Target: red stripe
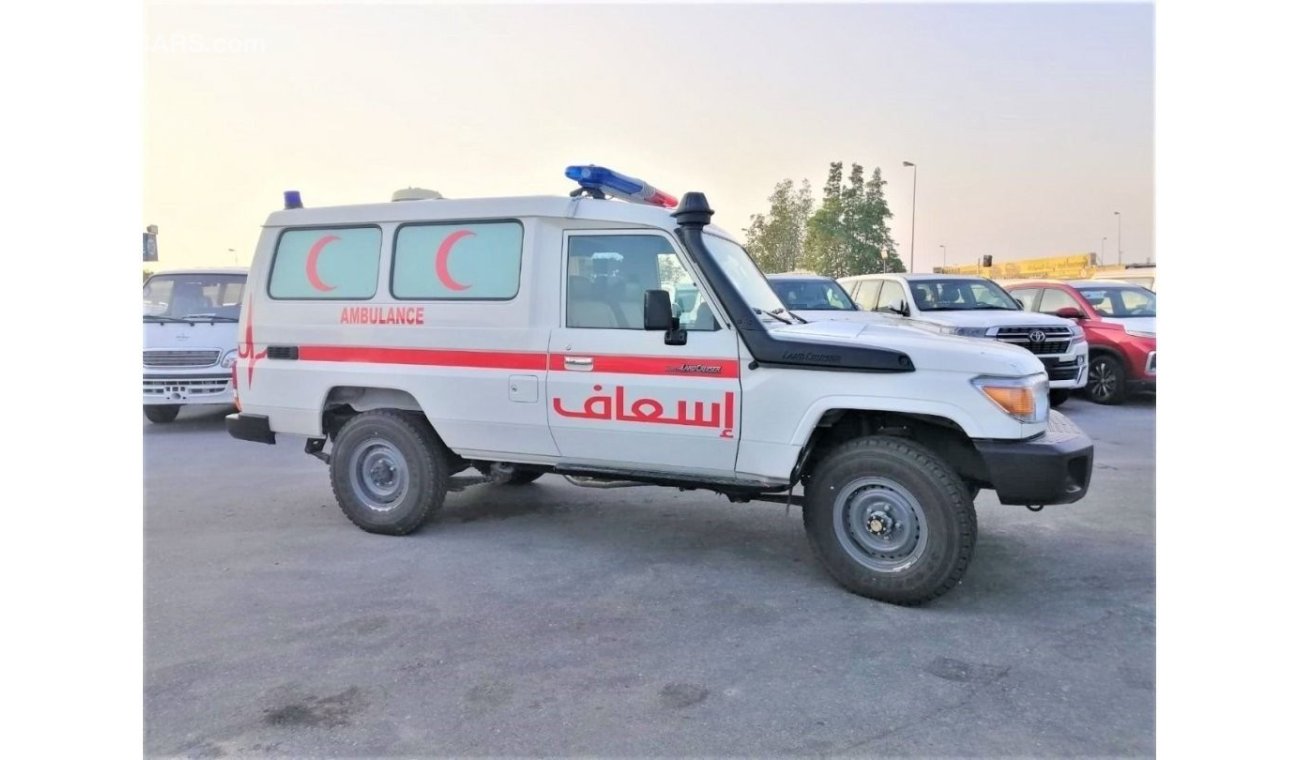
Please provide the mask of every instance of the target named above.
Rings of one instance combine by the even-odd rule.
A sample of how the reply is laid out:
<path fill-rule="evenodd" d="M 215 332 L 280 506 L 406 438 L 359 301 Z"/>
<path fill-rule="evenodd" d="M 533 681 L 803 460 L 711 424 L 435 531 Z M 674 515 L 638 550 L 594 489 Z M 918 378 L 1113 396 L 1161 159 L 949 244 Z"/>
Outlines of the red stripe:
<path fill-rule="evenodd" d="M 548 359 L 545 353 L 337 346 L 300 346 L 299 359 L 305 361 L 343 362 L 543 371 L 548 367 Z M 739 362 L 730 359 L 653 357 L 622 355 L 592 355 L 594 372 L 617 374 L 664 375 L 688 378 L 739 378 Z M 552 371 L 565 371 L 564 354 L 550 354 L 549 366 Z"/>
<path fill-rule="evenodd" d="M 481 351 L 331 346 L 302 346 L 299 350 L 300 360 L 459 367 L 472 368 L 512 369 L 544 371 L 546 367 L 546 353 Z"/>
<path fill-rule="evenodd" d="M 728 359 L 688 357 L 686 358 L 633 356 L 623 355 L 589 355 L 576 353 L 570 355 L 593 358 L 592 372 L 601 373 L 653 375 L 710 378 L 739 378 L 739 361 Z M 552 371 L 565 371 L 565 355 L 550 354 L 549 367 Z"/>

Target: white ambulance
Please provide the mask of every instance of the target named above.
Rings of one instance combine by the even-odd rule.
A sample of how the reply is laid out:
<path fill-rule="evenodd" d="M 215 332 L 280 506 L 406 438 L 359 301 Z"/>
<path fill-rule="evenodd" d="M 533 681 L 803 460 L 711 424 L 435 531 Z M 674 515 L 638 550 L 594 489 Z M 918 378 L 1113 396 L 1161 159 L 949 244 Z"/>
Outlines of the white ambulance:
<path fill-rule="evenodd" d="M 333 489 L 344 514 L 364 531 L 409 534 L 439 508 L 456 481 L 523 485 L 551 472 L 588 486 L 627 482 L 716 491 L 737 502 L 799 503 L 810 542 L 832 577 L 854 593 L 899 604 L 921 604 L 958 584 L 972 556 L 976 537 L 975 493 L 991 487 L 1003 503 L 1031 506 L 1077 502 L 1089 489 L 1093 443 L 1066 418 L 1049 409 L 1047 377 L 1037 357 L 1017 346 L 876 324 L 792 320 L 760 271 L 733 236 L 709 223 L 713 212 L 701 192 L 676 200 L 636 179 L 590 165 L 565 171 L 580 184 L 570 197 L 430 199 L 311 209 L 292 191 L 266 222 L 251 269 L 234 374 L 240 412 L 227 418 L 228 431 L 238 439 L 274 444 L 281 435 L 306 437 L 306 451 L 328 462 Z"/>
<path fill-rule="evenodd" d="M 243 298 L 247 269 L 228 268 L 173 270 L 154 274 L 143 285 L 143 410 L 147 419 L 155 423 L 169 423 L 176 418 L 182 406 L 204 405 L 230 407 L 234 400 L 231 372 L 237 350 L 236 329 Z"/>

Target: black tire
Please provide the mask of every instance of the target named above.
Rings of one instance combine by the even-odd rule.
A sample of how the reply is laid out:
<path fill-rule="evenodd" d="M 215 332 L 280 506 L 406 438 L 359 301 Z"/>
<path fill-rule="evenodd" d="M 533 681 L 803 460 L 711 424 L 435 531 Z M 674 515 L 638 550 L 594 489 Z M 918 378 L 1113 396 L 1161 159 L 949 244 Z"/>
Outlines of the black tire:
<path fill-rule="evenodd" d="M 1128 395 L 1127 376 L 1123 361 L 1111 354 L 1104 353 L 1093 356 L 1089 362 L 1087 393 L 1089 399 L 1097 404 L 1112 405 L 1124 403 Z"/>
<path fill-rule="evenodd" d="M 836 447 L 818 464 L 807 489 L 803 513 L 805 529 L 816 555 L 834 578 L 850 592 L 899 605 L 918 605 L 940 596 L 960 582 L 972 558 L 977 534 L 976 513 L 967 486 L 951 467 L 926 448 L 910 440 L 887 436 L 854 439 Z M 875 533 L 885 518 L 891 519 L 889 530 L 902 530 L 897 536 Z M 893 541 L 899 542 L 897 546 L 882 546 Z"/>
<path fill-rule="evenodd" d="M 338 434 L 330 455 L 330 474 L 333 491 L 344 514 L 357 526 L 369 532 L 390 535 L 403 535 L 418 529 L 444 502 L 449 480 L 449 453 L 422 415 L 395 410 L 382 409 L 363 413 L 349 419 Z"/>
<path fill-rule="evenodd" d="M 180 405 L 143 405 L 144 415 L 150 422 L 160 424 L 170 423 L 176 419 L 180 410 Z"/>
<path fill-rule="evenodd" d="M 1051 407 L 1059 407 L 1068 401 L 1071 397 L 1071 389 L 1049 389 L 1049 402 Z"/>

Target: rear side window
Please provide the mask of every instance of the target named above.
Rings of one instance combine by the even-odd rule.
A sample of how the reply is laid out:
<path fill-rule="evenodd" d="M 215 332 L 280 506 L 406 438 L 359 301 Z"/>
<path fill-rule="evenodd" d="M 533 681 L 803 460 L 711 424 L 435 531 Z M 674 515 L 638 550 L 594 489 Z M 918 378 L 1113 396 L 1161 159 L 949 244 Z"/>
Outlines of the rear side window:
<path fill-rule="evenodd" d="M 1038 295 L 1043 290 L 1040 288 L 1022 288 L 1008 291 L 1010 295 L 1021 303 L 1024 309 L 1031 310 L 1035 308 L 1036 304 L 1035 302 Z"/>
<path fill-rule="evenodd" d="M 273 262 L 269 288 L 270 297 L 278 299 L 343 299 L 360 300 L 372 298 L 377 290 L 381 234 L 377 227 L 290 229 L 281 233 Z"/>
<path fill-rule="evenodd" d="M 399 227 L 395 245 L 391 287 L 393 296 L 399 299 L 441 300 L 448 299 L 475 300 L 512 300 L 519 291 L 523 230 L 522 225 L 514 220 L 499 222 L 410 224 Z"/>

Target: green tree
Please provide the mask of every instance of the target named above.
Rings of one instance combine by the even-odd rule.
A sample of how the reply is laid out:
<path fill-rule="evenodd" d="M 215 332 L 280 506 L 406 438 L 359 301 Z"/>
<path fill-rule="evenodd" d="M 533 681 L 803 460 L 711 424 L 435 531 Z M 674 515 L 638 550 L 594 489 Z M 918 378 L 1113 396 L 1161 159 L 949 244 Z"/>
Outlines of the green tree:
<path fill-rule="evenodd" d="M 793 181 L 788 178 L 778 182 L 769 200 L 770 207 L 768 214 L 755 214 L 750 217 L 751 225 L 745 229 L 747 249 L 762 271 L 770 273 L 793 271 L 804 265 L 807 228 L 813 205 L 810 185 L 806 179 L 796 191 Z"/>
<path fill-rule="evenodd" d="M 824 188 L 822 204 L 809 220 L 806 244 L 808 268 L 820 274 L 837 278 L 848 275 L 848 243 L 844 221 L 845 189 L 843 185 L 843 162 L 832 162 Z"/>
<path fill-rule="evenodd" d="M 861 166 L 854 163 L 847 194 L 852 200 L 846 204 L 844 219 L 849 246 L 849 264 L 850 274 L 861 274 L 904 271 L 904 267 L 897 253 L 896 246 L 889 229 L 888 220 L 893 217 L 884 194 L 884 184 L 879 166 L 874 169 L 870 180 L 864 181 Z"/>

